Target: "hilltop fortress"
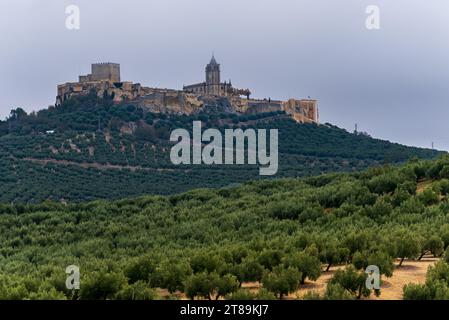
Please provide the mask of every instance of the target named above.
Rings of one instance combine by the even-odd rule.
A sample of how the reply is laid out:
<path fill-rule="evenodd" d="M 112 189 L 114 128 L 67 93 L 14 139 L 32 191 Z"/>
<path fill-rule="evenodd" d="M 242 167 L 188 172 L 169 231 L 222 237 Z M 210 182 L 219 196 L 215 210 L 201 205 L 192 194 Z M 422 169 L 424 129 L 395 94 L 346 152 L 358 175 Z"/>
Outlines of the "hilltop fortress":
<path fill-rule="evenodd" d="M 153 112 L 157 112 L 181 114 L 190 114 L 201 111 L 210 112 L 231 112 L 245 114 L 250 114 L 279 111 L 284 111 L 298 122 L 319 123 L 317 101 L 312 99 L 290 99 L 286 101 L 267 99 L 250 99 L 251 91 L 248 89 L 242 89 L 234 88 L 231 82 L 221 82 L 220 66 L 213 55 L 211 60 L 205 69 L 205 82 L 184 86 L 182 90 L 145 87 L 140 84 L 127 81 L 121 81 L 120 74 L 120 65 L 115 63 L 104 63 L 92 64 L 91 74 L 79 76 L 78 82 L 71 82 L 58 85 L 57 90 L 56 105 L 59 105 L 71 97 L 77 95 L 86 95 L 93 91 L 99 96 L 108 95 L 117 103 L 127 101 Z"/>

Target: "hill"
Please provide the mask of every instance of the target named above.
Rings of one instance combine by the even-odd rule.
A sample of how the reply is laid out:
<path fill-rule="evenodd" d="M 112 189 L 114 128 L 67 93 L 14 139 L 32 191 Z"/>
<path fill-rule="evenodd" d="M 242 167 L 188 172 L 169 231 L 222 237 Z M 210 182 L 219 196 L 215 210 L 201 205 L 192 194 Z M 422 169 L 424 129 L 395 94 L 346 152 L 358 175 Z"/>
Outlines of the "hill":
<path fill-rule="evenodd" d="M 413 157 L 431 159 L 442 153 L 432 150 L 409 147 L 380 140 L 359 134 L 353 134 L 332 125 L 299 124 L 281 112 L 247 115 L 239 115 L 232 113 L 217 113 L 212 106 L 211 111 L 188 116 L 152 112 L 129 104 L 114 105 L 109 97 L 99 98 L 94 94 L 89 96 L 72 98 L 56 108 L 52 107 L 29 115 L 19 108 L 12 111 L 10 118 L 0 123 L 0 202 L 35 203 L 48 199 L 59 201 L 82 201 L 98 199 L 115 199 L 150 194 L 170 194 L 183 192 L 196 188 L 229 186 L 260 178 L 257 165 L 218 166 L 174 166 L 169 159 L 169 152 L 172 145 L 169 141 L 170 132 L 176 128 L 190 129 L 194 120 L 202 120 L 204 128 L 275 128 L 279 129 L 279 169 L 276 178 L 310 176 L 328 172 L 355 171 L 377 165 L 401 163 Z"/>
<path fill-rule="evenodd" d="M 221 297 L 245 299 L 282 297 L 319 278 L 323 271 L 335 265 L 345 266 L 344 270 L 336 271 L 323 294 L 327 299 L 350 299 L 368 296 L 374 292 L 364 289 L 366 265 L 378 265 L 383 278 L 395 273 L 394 259 L 399 259 L 399 268 L 408 264 L 408 259 L 419 259 L 427 253 L 439 257 L 449 245 L 449 156 L 435 161 L 411 161 L 400 167 L 385 166 L 354 173 L 329 174 L 306 178 L 253 181 L 233 188 L 196 190 L 173 196 L 148 196 L 130 199 L 67 204 L 47 202 L 35 205 L 0 205 L 0 299 L 48 298 L 91 299 L 151 299 L 163 296 L 209 298 Z M 429 273 L 427 287 L 411 286 L 406 289 L 407 298 L 425 297 L 434 298 L 449 293 L 449 265 L 441 261 Z M 81 292 L 65 290 L 65 269 L 69 264 L 81 267 Z M 261 282 L 264 289 L 255 294 L 245 289 L 248 282 Z M 311 293 L 306 298 L 324 298 Z"/>

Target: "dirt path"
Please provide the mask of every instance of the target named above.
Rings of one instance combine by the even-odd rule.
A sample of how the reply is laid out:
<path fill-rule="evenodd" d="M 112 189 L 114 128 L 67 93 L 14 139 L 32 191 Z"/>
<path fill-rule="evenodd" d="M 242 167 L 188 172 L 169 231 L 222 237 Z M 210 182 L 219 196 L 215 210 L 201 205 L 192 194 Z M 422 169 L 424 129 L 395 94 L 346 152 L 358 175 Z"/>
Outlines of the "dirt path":
<path fill-rule="evenodd" d="M 424 180 L 417 183 L 416 193 L 419 194 L 423 192 L 426 189 L 432 185 L 433 181 L 434 180 Z"/>
<path fill-rule="evenodd" d="M 105 164 L 94 162 L 91 163 L 87 162 L 78 162 L 66 160 L 60 160 L 48 158 L 42 159 L 26 157 L 27 158 L 21 158 L 20 160 L 28 161 L 34 163 L 40 164 L 41 165 L 45 165 L 49 163 L 61 165 L 72 165 L 80 167 L 87 169 L 88 168 L 93 168 L 101 170 L 119 169 L 120 170 L 124 169 L 134 172 L 138 170 L 149 171 L 167 172 L 180 171 L 187 172 L 191 170 L 184 170 L 155 168 L 151 168 L 139 166 L 123 165 Z"/>

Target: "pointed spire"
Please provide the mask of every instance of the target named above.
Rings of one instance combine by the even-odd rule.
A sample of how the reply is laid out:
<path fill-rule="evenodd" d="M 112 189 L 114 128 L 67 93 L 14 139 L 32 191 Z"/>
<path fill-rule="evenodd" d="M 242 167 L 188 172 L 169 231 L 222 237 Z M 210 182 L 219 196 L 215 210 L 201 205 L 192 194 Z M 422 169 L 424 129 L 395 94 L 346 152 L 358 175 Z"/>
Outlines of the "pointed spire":
<path fill-rule="evenodd" d="M 217 63 L 214 56 L 214 52 L 213 51 L 212 56 L 210 63 L 212 65 L 216 65 Z"/>

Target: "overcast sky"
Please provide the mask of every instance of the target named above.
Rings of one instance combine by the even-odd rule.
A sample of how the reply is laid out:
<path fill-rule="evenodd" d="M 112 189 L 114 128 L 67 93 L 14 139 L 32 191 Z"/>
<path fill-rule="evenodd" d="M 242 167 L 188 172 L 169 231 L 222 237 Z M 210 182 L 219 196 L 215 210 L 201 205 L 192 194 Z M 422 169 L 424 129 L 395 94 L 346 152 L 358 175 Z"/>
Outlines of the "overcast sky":
<path fill-rule="evenodd" d="M 221 67 L 223 80 L 231 78 L 234 86 L 251 89 L 254 97 L 279 99 L 311 97 L 318 99 L 321 122 L 329 122 L 352 131 L 355 124 L 375 137 L 410 145 L 430 147 L 432 140 L 438 149 L 449 149 L 449 0 L 166 0 L 70 0 L 1 0 L 0 5 L 0 118 L 5 118 L 11 108 L 19 106 L 28 111 L 41 109 L 54 104 L 57 84 L 77 80 L 78 74 L 89 74 L 91 62 L 120 62 L 122 79 L 149 86 L 181 89 L 183 85 L 203 81 L 205 65 L 213 52 Z M 65 9 L 70 3 L 80 7 L 80 30 L 67 30 Z M 377 5 L 380 9 L 380 30 L 368 30 L 365 25 L 367 5 Z"/>

